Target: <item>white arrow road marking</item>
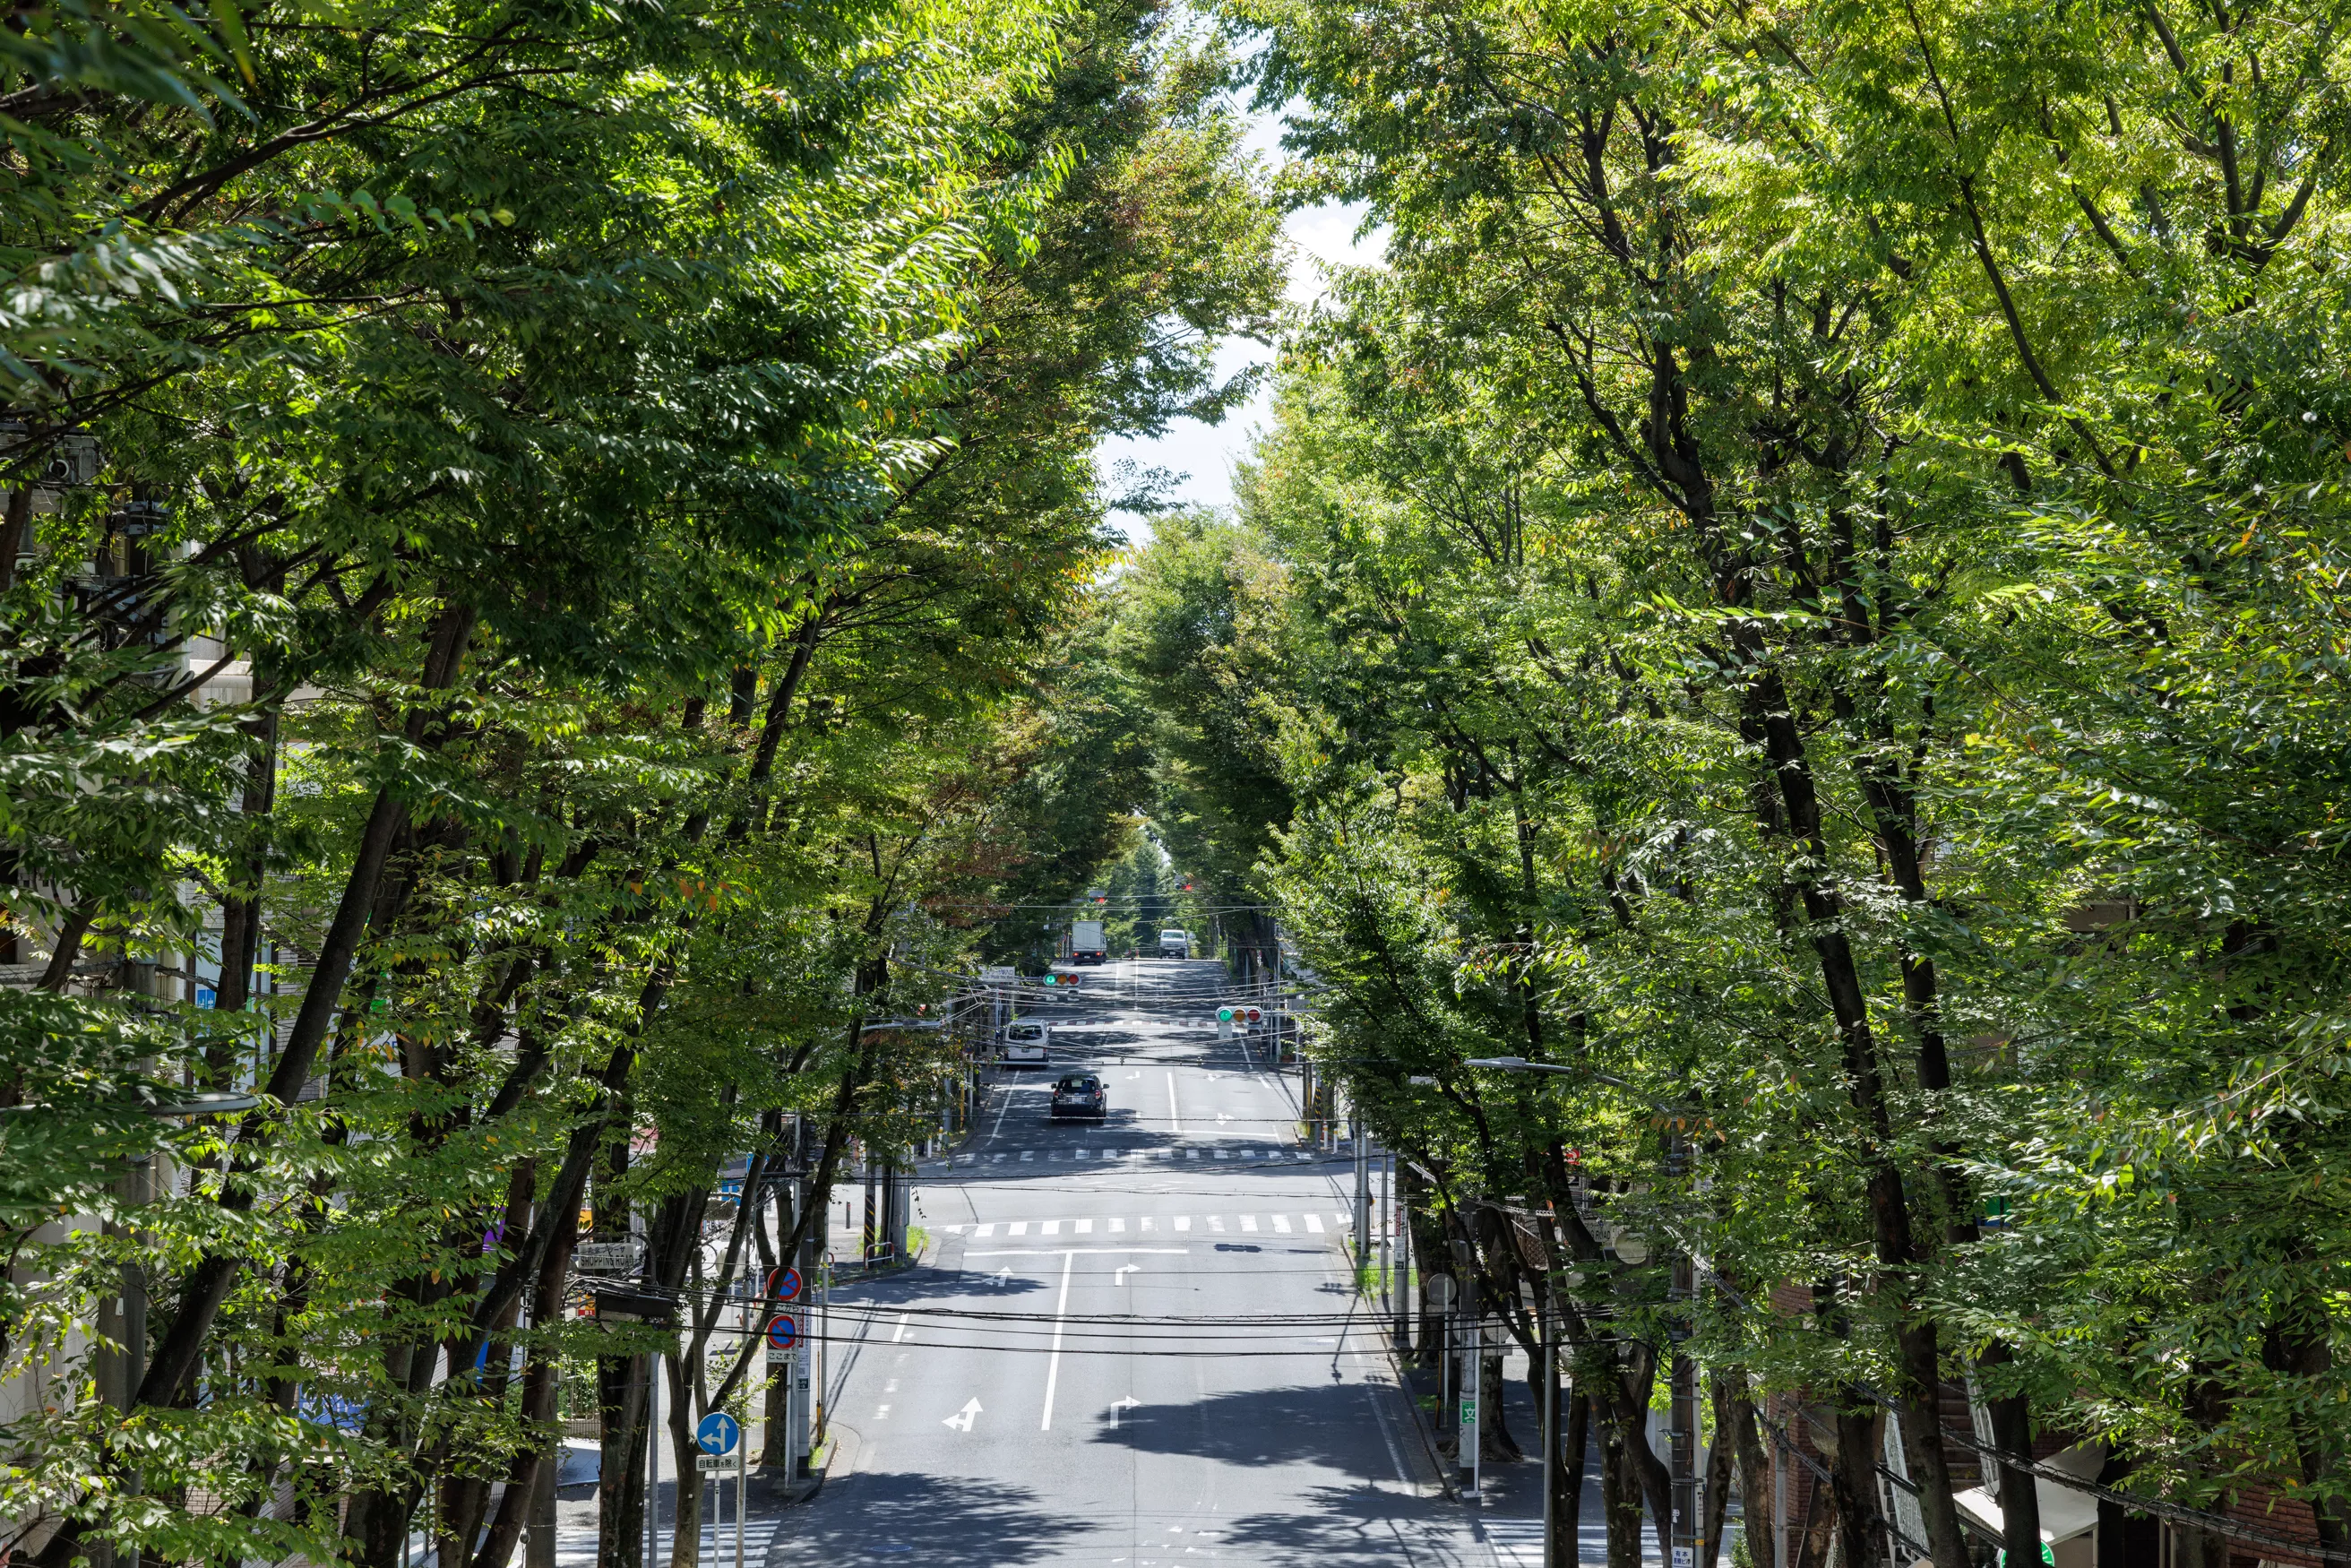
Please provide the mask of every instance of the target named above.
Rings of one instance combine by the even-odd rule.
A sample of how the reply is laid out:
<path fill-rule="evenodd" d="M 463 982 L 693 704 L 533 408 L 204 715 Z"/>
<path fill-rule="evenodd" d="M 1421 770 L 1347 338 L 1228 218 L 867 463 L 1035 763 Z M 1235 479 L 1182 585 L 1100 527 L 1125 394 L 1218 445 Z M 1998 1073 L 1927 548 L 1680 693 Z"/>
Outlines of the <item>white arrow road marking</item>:
<path fill-rule="evenodd" d="M 1049 1355 L 1048 1373 L 1040 1430 L 1050 1430 L 1058 1378 L 1058 1364 L 1062 1344 L 1063 1326 L 1075 1253 L 1065 1250 L 1063 1273 L 1057 1304 L 1051 1347 Z"/>
<path fill-rule="evenodd" d="M 1011 1269 L 1008 1265 L 990 1277 L 999 1289 L 1008 1287 L 1012 1274 Z"/>
<path fill-rule="evenodd" d="M 956 1414 L 945 1418 L 943 1425 L 967 1433 L 973 1430 L 976 1418 L 983 1408 L 975 1396 Z"/>
<path fill-rule="evenodd" d="M 1233 1119 L 1229 1114 L 1220 1112 L 1216 1115 L 1216 1121 L 1219 1124 L 1230 1123 Z"/>
<path fill-rule="evenodd" d="M 1127 1282 L 1125 1277 L 1129 1273 L 1140 1271 L 1140 1265 L 1128 1264 L 1120 1267 L 1114 1270 L 1114 1285 L 1123 1286 Z"/>
<path fill-rule="evenodd" d="M 1118 1427 L 1121 1413 L 1125 1410 L 1140 1407 L 1141 1402 L 1130 1395 L 1113 1404 L 1110 1408 L 1113 1428 Z"/>

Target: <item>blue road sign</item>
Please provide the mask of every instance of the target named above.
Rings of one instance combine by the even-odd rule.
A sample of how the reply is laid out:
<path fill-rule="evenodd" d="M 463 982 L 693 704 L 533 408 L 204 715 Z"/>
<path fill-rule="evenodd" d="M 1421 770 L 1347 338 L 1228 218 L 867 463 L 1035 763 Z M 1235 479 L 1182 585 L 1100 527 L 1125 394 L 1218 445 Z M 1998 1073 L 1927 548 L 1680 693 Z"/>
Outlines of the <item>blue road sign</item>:
<path fill-rule="evenodd" d="M 711 1413 L 703 1417 L 696 1427 L 696 1444 L 705 1454 L 721 1455 L 733 1451 L 740 1434 L 739 1425 L 734 1417 L 722 1411 Z"/>
<path fill-rule="evenodd" d="M 791 1349 L 797 1340 L 798 1332 L 796 1321 L 789 1315 L 778 1315 L 770 1323 L 767 1332 L 767 1342 L 772 1349 L 786 1350 Z"/>
<path fill-rule="evenodd" d="M 797 1300 L 802 1289 L 801 1276 L 795 1268 L 780 1268 L 770 1271 L 768 1282 L 768 1294 L 772 1299 L 785 1301 Z"/>

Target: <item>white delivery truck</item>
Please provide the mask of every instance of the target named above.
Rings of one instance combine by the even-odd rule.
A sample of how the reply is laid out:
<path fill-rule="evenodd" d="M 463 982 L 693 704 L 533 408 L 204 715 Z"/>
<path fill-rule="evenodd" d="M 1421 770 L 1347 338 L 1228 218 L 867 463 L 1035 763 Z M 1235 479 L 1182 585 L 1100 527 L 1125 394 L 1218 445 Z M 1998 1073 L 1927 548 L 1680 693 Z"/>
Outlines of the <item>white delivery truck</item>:
<path fill-rule="evenodd" d="M 1097 920 L 1077 920 L 1072 923 L 1071 961 L 1078 964 L 1101 964 L 1106 961 L 1107 950 L 1103 922 Z"/>

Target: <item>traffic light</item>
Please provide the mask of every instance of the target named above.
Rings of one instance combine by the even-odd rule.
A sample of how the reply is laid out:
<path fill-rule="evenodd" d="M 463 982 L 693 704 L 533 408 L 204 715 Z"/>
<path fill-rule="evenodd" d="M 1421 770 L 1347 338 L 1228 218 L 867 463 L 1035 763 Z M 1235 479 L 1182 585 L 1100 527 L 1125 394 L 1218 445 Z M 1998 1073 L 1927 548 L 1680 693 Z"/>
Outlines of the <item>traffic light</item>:
<path fill-rule="evenodd" d="M 1181 891 L 1188 894 L 1194 890 L 1194 883 L 1187 878 L 1181 883 Z"/>
<path fill-rule="evenodd" d="M 1219 1023 L 1229 1023 L 1235 1020 L 1236 1009 L 1230 1007 L 1221 1007 L 1217 1011 L 1217 1017 Z"/>
<path fill-rule="evenodd" d="M 1249 1023 L 1254 1025 L 1262 1021 L 1263 1015 L 1261 1009 L 1256 1007 L 1246 1008 L 1246 1019 Z"/>
<path fill-rule="evenodd" d="M 1044 977 L 1044 984 L 1050 988 L 1057 986 L 1060 982 L 1057 975 L 1049 972 Z"/>

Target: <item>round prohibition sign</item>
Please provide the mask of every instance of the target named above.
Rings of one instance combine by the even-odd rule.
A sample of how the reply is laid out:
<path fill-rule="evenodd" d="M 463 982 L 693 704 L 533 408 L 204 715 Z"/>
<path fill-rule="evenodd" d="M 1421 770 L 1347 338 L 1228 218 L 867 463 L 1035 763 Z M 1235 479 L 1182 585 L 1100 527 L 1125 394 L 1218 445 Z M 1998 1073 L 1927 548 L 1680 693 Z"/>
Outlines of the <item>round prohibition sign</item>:
<path fill-rule="evenodd" d="M 793 1348 L 798 1337 L 798 1326 L 795 1320 L 788 1315 L 778 1315 L 770 1322 L 766 1335 L 768 1344 L 775 1350 L 788 1350 Z"/>
<path fill-rule="evenodd" d="M 802 1289 L 802 1280 L 799 1272 L 796 1268 L 781 1267 L 771 1270 L 767 1281 L 767 1294 L 770 1300 L 793 1301 L 799 1297 Z"/>

